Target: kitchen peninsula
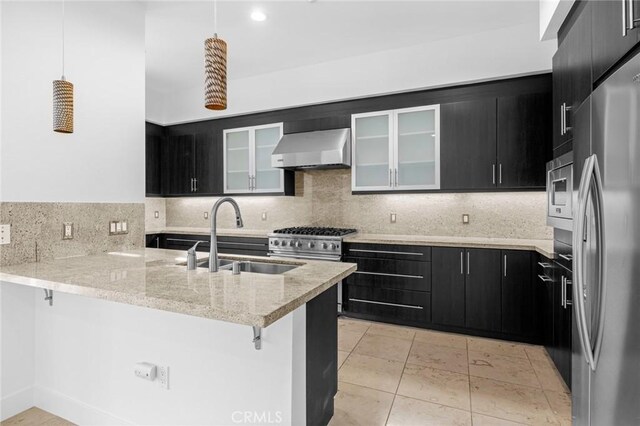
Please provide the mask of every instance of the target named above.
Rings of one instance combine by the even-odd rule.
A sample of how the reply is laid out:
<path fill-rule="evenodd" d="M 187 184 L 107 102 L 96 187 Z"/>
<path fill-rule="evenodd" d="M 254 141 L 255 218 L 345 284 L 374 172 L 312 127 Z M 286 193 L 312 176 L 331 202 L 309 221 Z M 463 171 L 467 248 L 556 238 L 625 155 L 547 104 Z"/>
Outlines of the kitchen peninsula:
<path fill-rule="evenodd" d="M 18 324 L 22 337 L 31 333 L 38 381 L 29 389 L 37 400 L 55 399 L 77 413 L 82 411 L 87 422 L 153 424 L 228 424 L 238 421 L 280 419 L 282 424 L 325 423 L 333 413 L 333 399 L 337 386 L 337 319 L 335 313 L 337 295 L 335 284 L 353 272 L 357 266 L 348 263 L 269 259 L 273 263 L 284 263 L 296 267 L 282 274 L 262 274 L 243 272 L 235 276 L 229 270 L 210 274 L 205 267 L 188 272 L 183 253 L 169 250 L 145 249 L 77 257 L 2 267 L 0 271 L 2 286 L 2 323 Z M 169 367 L 168 389 L 134 376 L 133 367 L 136 362 L 149 362 L 159 367 Z M 220 256 L 246 261 L 266 261 L 245 256 Z M 72 399 L 81 391 L 89 405 Z M 43 298 L 53 292 L 52 304 Z M 206 255 L 198 253 L 200 263 Z"/>

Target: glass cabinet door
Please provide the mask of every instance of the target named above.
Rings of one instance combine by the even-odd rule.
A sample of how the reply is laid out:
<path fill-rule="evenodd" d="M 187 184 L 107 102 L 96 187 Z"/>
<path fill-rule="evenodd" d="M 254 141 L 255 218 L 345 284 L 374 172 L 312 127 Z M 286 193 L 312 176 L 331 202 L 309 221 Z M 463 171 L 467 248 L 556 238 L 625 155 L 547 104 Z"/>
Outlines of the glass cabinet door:
<path fill-rule="evenodd" d="M 395 188 L 400 189 L 439 189 L 440 185 L 439 144 L 439 105 L 426 107 L 414 108 L 396 111 L 395 140 Z"/>
<path fill-rule="evenodd" d="M 282 135 L 282 124 L 268 127 L 259 127 L 255 129 L 255 157 L 254 192 L 284 192 L 284 173 L 282 169 L 275 168 L 271 167 L 271 155 Z"/>
<path fill-rule="evenodd" d="M 392 129 L 392 112 L 379 112 L 379 113 L 354 115 L 352 119 L 353 139 L 353 155 L 352 190 L 392 190 L 392 175 L 393 153 L 391 141 Z"/>
<path fill-rule="evenodd" d="M 239 130 L 224 131 L 224 192 L 229 193 L 250 192 L 251 163 L 251 142 L 250 144 L 251 134 L 250 129 L 237 129 Z"/>

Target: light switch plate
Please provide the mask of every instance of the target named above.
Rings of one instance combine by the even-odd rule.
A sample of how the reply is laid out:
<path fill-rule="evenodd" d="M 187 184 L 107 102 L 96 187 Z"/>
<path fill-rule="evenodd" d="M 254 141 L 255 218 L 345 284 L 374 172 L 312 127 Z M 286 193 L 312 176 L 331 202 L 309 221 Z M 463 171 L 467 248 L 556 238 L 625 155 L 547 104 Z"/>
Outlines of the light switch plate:
<path fill-rule="evenodd" d="M 11 225 L 9 224 L 1 224 L 0 227 L 0 245 L 10 244 L 11 239 L 10 237 L 11 229 Z"/>
<path fill-rule="evenodd" d="M 262 212 L 261 219 L 262 221 L 266 221 L 267 219 L 267 212 Z"/>
<path fill-rule="evenodd" d="M 159 215 L 159 211 L 155 211 L 154 214 L 154 218 L 157 218 L 155 219 L 159 218 L 160 214 Z"/>
<path fill-rule="evenodd" d="M 205 211 L 203 215 L 203 217 L 206 221 L 209 217 L 209 212 Z"/>
<path fill-rule="evenodd" d="M 465 224 L 469 224 L 470 220 L 469 214 L 463 214 L 462 217 L 462 223 Z"/>
<path fill-rule="evenodd" d="M 63 225 L 63 232 L 62 239 L 65 240 L 69 240 L 73 239 L 74 235 L 74 230 L 73 223 L 71 222 L 64 222 Z"/>
<path fill-rule="evenodd" d="M 120 220 L 116 221 L 110 221 L 109 224 L 109 235 L 118 235 L 127 234 L 129 233 L 128 226 L 128 222 L 125 220 Z"/>

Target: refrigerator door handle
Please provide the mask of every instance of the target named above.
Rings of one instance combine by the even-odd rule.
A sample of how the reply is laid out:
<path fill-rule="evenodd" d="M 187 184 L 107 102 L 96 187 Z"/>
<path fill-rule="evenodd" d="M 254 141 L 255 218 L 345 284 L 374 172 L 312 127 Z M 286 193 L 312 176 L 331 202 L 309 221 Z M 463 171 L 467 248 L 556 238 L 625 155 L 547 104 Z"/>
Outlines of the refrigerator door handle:
<path fill-rule="evenodd" d="M 575 264 L 573 286 L 573 301 L 576 314 L 577 328 L 586 359 L 591 369 L 595 371 L 600 352 L 604 327 L 604 291 L 605 261 L 603 204 L 602 189 L 602 182 L 596 155 L 591 155 L 585 162 L 578 194 L 578 208 L 573 236 L 573 243 L 578 255 L 574 258 Z M 587 326 L 586 308 L 584 302 L 585 286 L 583 274 L 584 260 L 584 253 L 582 249 L 582 242 L 583 230 L 586 224 L 587 200 L 592 187 L 595 191 L 591 196 L 595 206 L 598 253 L 598 283 L 596 287 L 599 291 L 599 305 L 596 310 L 598 317 L 595 339 L 592 343 Z"/>

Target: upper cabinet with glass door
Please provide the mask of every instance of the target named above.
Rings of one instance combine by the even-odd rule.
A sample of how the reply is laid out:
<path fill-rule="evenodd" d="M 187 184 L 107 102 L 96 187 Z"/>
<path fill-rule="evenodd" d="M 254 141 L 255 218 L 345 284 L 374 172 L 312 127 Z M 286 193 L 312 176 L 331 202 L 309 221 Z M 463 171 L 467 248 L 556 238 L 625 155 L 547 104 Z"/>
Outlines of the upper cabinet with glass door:
<path fill-rule="evenodd" d="M 431 190 L 440 189 L 440 147 L 439 142 L 440 128 L 439 105 L 352 115 L 353 148 L 352 191 Z"/>
<path fill-rule="evenodd" d="M 283 123 L 275 123 L 266 125 L 224 130 L 224 193 L 275 193 L 284 192 L 284 170 L 271 167 L 271 155 L 283 133 Z"/>

